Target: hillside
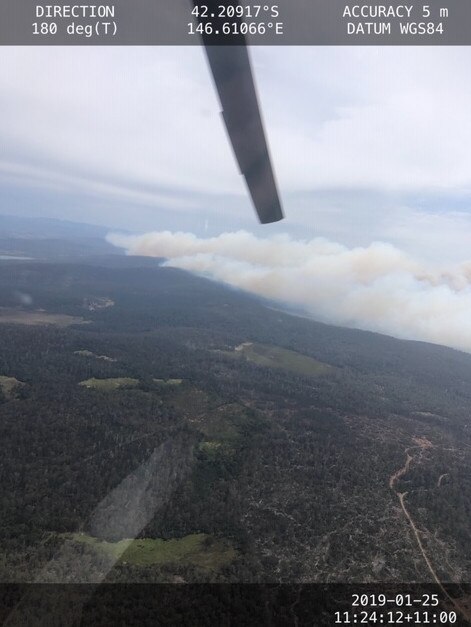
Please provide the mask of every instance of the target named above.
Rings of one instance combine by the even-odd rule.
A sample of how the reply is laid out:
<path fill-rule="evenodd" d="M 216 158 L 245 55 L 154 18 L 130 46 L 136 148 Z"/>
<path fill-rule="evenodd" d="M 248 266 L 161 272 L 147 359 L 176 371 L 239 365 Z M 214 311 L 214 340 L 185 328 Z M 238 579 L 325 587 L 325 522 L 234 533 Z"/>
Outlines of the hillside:
<path fill-rule="evenodd" d="M 417 527 L 433 568 L 443 581 L 470 580 L 470 454 L 471 356 L 445 348 L 320 324 L 265 307 L 252 297 L 176 270 L 123 261 L 109 258 L 101 266 L 8 261 L 0 264 L 0 375 L 23 382 L 14 396 L 1 392 L 3 503 L 1 521 L 3 543 L 2 579 L 26 580 L 35 569 L 47 580 L 63 577 L 77 551 L 90 553 L 91 570 L 104 567 L 93 543 L 80 546 L 67 539 L 67 568 L 50 560 L 66 534 L 92 533 L 97 515 L 107 521 L 95 527 L 95 538 L 116 542 L 131 537 L 170 540 L 201 534 L 231 547 L 233 558 L 210 571 L 194 561 L 143 563 L 142 569 L 124 558 L 102 575 L 113 580 L 151 580 L 228 581 L 429 581 L 432 575 L 401 505 L 401 497 Z M 161 445 L 183 436 L 190 450 L 171 486 L 159 486 L 159 476 L 148 477 L 147 493 L 134 505 L 145 512 L 138 526 L 121 521 L 118 504 L 105 501 L 126 480 L 138 486 L 136 475 Z M 43 323 L 25 324 L 26 319 L 41 310 Z M 18 300 L 18 294 L 28 294 L 28 306 Z M 68 326 L 56 322 L 69 317 Z"/>
<path fill-rule="evenodd" d="M 0 261 L 0 376 L 4 382 L 19 381 L 14 394 L 6 383 L 0 387 L 0 420 L 2 456 L 2 485 L 0 578 L 4 581 L 40 581 L 277 582 L 425 582 L 463 582 L 471 579 L 471 443 L 469 409 L 471 402 L 471 355 L 436 346 L 326 325 L 280 312 L 242 293 L 147 260 L 105 257 L 84 263 Z"/>

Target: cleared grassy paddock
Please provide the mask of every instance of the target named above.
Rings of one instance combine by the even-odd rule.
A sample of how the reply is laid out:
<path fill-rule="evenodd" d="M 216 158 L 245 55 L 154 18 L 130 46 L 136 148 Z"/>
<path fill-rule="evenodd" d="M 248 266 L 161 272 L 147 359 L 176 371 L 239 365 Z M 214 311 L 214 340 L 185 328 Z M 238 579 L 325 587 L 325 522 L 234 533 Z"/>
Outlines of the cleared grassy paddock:
<path fill-rule="evenodd" d="M 98 355 L 88 350 L 76 350 L 78 351 L 74 351 L 74 354 L 85 357 L 88 357 L 100 360 L 111 362 L 116 362 L 117 360 L 108 356 L 104 355 Z"/>
<path fill-rule="evenodd" d="M 266 367 L 282 369 L 298 374 L 306 376 L 316 376 L 329 373 L 333 368 L 329 365 L 297 352 L 287 349 L 275 346 L 256 343 L 245 342 L 235 348 L 234 352 L 226 351 L 220 351 L 225 355 L 235 358 L 244 359 L 254 364 Z"/>
<path fill-rule="evenodd" d="M 33 311 L 19 310 L 8 308 L 0 308 L 0 323 L 7 324 L 40 325 L 53 325 L 65 327 L 75 324 L 81 324 L 88 323 L 82 317 L 50 313 L 43 311 Z"/>
<path fill-rule="evenodd" d="M 86 380 L 80 382 L 79 385 L 86 388 L 99 390 L 104 391 L 113 391 L 121 388 L 130 387 L 136 387 L 140 382 L 136 379 L 124 377 L 118 378 L 111 378 L 101 379 L 93 378 Z"/>
<path fill-rule="evenodd" d="M 13 377 L 3 376 L 3 374 L 0 378 L 0 387 L 5 397 L 9 400 L 15 398 L 19 388 L 25 384 Z"/>
<path fill-rule="evenodd" d="M 165 540 L 161 539 L 144 539 L 130 540 L 126 539 L 116 542 L 107 542 L 82 533 L 64 534 L 64 537 L 77 543 L 85 544 L 118 560 L 139 566 L 150 566 L 156 564 L 182 564 L 193 565 L 209 572 L 214 572 L 233 561 L 237 556 L 237 551 L 228 540 L 215 538 L 206 534 L 193 534 L 176 539 Z"/>
<path fill-rule="evenodd" d="M 183 379 L 176 379 L 178 378 L 170 379 L 162 379 L 154 378 L 153 381 L 157 384 L 163 386 L 173 386 L 180 385 L 183 381 Z"/>

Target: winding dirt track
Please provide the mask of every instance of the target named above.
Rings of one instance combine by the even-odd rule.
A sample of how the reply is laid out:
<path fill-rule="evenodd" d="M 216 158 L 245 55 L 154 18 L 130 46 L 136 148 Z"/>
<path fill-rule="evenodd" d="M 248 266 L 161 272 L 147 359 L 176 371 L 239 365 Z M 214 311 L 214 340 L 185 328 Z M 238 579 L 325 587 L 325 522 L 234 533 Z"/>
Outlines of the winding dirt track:
<path fill-rule="evenodd" d="M 412 461 L 416 461 L 421 460 L 424 450 L 431 447 L 427 440 L 423 439 L 416 439 L 417 445 L 406 449 L 406 460 L 404 464 L 401 468 L 391 475 L 389 482 L 389 487 L 394 491 L 397 496 L 403 512 L 412 529 L 419 549 L 423 557 L 429 571 L 442 592 L 446 596 L 461 615 L 467 622 L 471 623 L 471 615 L 469 611 L 461 606 L 457 599 L 452 598 L 444 587 L 437 574 L 425 550 L 420 537 L 420 533 L 415 524 L 404 502 L 407 492 L 398 492 L 395 488 L 396 482 L 408 472 Z M 409 452 L 414 449 L 419 449 L 419 454 L 417 458 L 412 457 Z"/>
<path fill-rule="evenodd" d="M 445 477 L 449 474 L 448 473 L 444 473 L 442 474 L 441 474 L 437 482 L 437 487 L 440 487 L 443 479 Z"/>
<path fill-rule="evenodd" d="M 408 472 L 410 464 L 413 458 L 409 453 L 410 449 L 406 449 L 406 461 L 403 467 L 398 470 L 390 477 L 389 482 L 389 487 L 395 491 L 394 485 L 402 476 Z M 398 494 L 397 490 L 395 494 Z"/>

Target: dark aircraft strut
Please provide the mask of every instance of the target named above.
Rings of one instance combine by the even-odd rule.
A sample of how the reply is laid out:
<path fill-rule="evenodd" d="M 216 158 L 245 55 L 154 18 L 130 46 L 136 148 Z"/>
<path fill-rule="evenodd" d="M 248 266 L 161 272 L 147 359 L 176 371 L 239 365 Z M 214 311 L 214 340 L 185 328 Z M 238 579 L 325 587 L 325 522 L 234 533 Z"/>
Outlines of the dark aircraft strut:
<path fill-rule="evenodd" d="M 209 63 L 222 107 L 223 119 L 241 172 L 245 179 L 255 208 L 261 223 L 272 223 L 284 218 L 266 140 L 249 57 L 245 35 L 238 34 L 224 35 L 223 46 L 221 36 L 215 35 L 216 31 L 223 32 L 222 25 L 228 18 L 218 18 L 220 0 L 205 0 L 204 4 L 215 17 L 210 20 L 213 25 L 213 34 L 202 33 L 202 37 Z M 230 23 L 241 22 L 241 18 L 230 18 Z M 199 23 L 205 24 L 209 19 L 198 17 Z M 195 7 L 200 4 L 200 0 L 192 0 Z M 230 4 L 235 6 L 239 2 L 232 0 Z"/>

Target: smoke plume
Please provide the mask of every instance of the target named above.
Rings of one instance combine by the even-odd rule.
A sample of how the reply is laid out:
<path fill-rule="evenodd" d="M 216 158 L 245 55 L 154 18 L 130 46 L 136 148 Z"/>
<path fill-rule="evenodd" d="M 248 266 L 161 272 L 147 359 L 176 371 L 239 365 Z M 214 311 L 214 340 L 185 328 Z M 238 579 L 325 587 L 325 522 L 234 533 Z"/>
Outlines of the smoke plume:
<path fill-rule="evenodd" d="M 244 231 L 222 234 L 216 237 L 203 239 L 188 233 L 163 231 L 135 237 L 111 234 L 107 238 L 112 244 L 126 249 L 129 254 L 167 258 L 165 265 L 205 275 L 222 282 L 258 295 L 301 307 L 316 319 L 335 324 L 376 331 L 402 338 L 432 342 L 471 352 L 471 261 L 450 267 L 422 262 L 388 243 L 374 242 L 368 246 L 351 248 L 320 238 L 301 242 L 284 234 L 262 239 Z"/>

